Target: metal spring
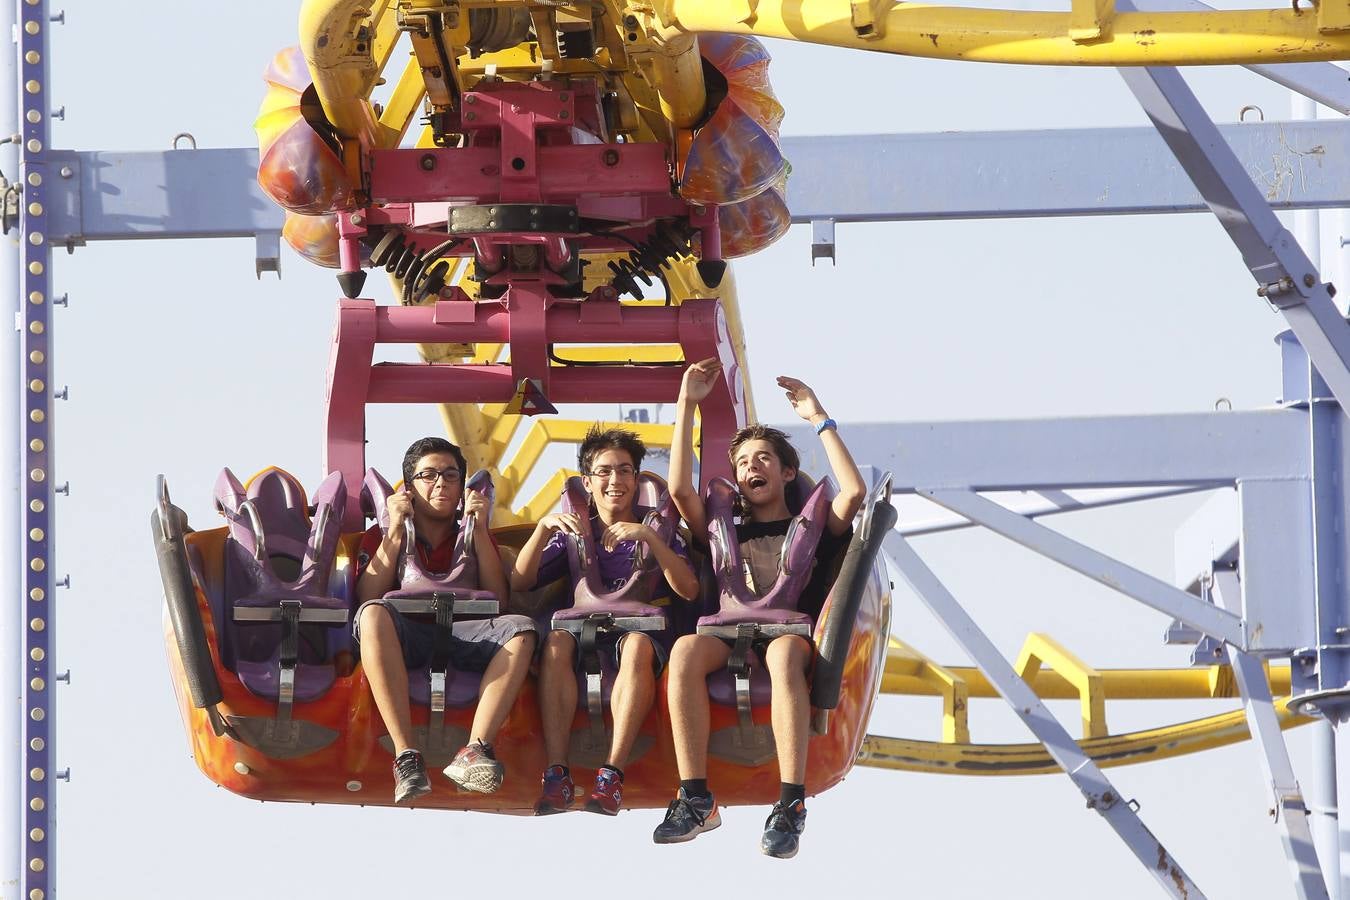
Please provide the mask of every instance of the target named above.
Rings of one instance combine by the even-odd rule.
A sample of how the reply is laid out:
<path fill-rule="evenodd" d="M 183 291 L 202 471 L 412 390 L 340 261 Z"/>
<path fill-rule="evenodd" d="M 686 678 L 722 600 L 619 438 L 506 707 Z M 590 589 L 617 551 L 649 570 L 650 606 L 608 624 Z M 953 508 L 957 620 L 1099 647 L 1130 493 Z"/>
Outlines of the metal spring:
<path fill-rule="evenodd" d="M 371 266 L 383 266 L 388 273 L 402 281 L 402 305 L 412 305 L 420 303 L 431 295 L 439 292 L 445 285 L 447 267 L 432 268 L 434 263 L 461 241 L 457 239 L 445 241 L 426 251 L 418 251 L 416 247 L 408 243 L 404 232 L 392 230 L 384 234 L 370 253 Z"/>
<path fill-rule="evenodd" d="M 612 285 L 622 293 L 628 293 L 640 300 L 645 298 L 637 282 L 652 286 L 652 275 L 665 282 L 661 269 L 669 267 L 670 260 L 689 251 L 689 238 L 691 233 L 683 223 L 661 223 L 645 242 L 634 242 L 616 233 L 611 235 L 632 245 L 633 249 L 626 256 L 609 262 L 608 266 L 613 274 Z"/>

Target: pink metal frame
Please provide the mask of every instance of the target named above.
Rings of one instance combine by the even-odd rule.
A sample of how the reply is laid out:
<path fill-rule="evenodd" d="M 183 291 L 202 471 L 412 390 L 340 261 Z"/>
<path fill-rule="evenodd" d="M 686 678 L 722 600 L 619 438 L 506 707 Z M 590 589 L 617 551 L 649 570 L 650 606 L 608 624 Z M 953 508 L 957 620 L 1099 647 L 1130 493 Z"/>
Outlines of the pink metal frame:
<path fill-rule="evenodd" d="M 326 409 L 325 470 L 343 472 L 349 494 L 344 530 L 362 527 L 359 492 L 365 469 L 365 404 L 370 403 L 508 403 L 527 380 L 551 403 L 646 403 L 675 401 L 682 374 L 681 367 L 652 365 L 568 366 L 550 362 L 552 344 L 679 344 L 687 361 L 718 356 L 725 367 L 724 387 L 702 403 L 704 477 L 731 475 L 726 453 L 731 434 L 746 421 L 737 365 L 720 305 L 714 300 L 689 300 L 678 306 L 623 305 L 613 287 L 601 286 L 583 300 L 559 300 L 549 290 L 574 252 L 624 251 L 648 236 L 655 218 L 684 218 L 698 234 L 702 259 L 721 259 L 716 207 L 689 205 L 674 193 L 670 163 L 661 144 L 577 143 L 604 137 L 599 106 L 592 88 L 537 82 L 526 84 L 496 82 L 464 95 L 460 126 L 469 137 L 464 148 L 376 151 L 367 160 L 371 206 L 338 217 L 341 269 L 354 273 L 360 266 L 361 240 L 371 228 L 401 228 L 406 244 L 421 251 L 446 240 L 450 207 L 499 203 L 554 204 L 576 207 L 580 220 L 605 220 L 611 234 L 492 231 L 468 235 L 451 255 L 473 255 L 501 297 L 473 302 L 459 288 L 446 288 L 431 306 L 381 307 L 366 299 L 340 300 L 330 361 Z M 510 362 L 490 364 L 400 364 L 375 362 L 377 343 L 508 343 Z M 539 245 L 542 264 L 529 271 L 514 271 L 506 264 L 512 246 Z"/>

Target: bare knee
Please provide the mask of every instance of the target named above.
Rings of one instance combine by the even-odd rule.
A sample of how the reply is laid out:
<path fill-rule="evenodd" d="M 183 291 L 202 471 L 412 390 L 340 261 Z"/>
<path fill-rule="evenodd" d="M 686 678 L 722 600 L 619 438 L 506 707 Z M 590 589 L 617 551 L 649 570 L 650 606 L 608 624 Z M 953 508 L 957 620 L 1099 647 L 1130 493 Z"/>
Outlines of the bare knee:
<path fill-rule="evenodd" d="M 691 679 L 702 679 L 725 662 L 729 651 L 719 639 L 701 635 L 685 635 L 677 640 L 671 653 L 670 666 L 672 680 Z"/>
<path fill-rule="evenodd" d="M 564 631 L 552 631 L 545 640 L 543 651 L 543 664 L 547 666 L 570 666 L 574 658 L 576 643 L 570 634 Z"/>
<path fill-rule="evenodd" d="M 804 673 L 810 663 L 813 647 L 805 638 L 797 635 L 785 635 L 770 642 L 765 653 L 765 664 L 772 676 L 787 676 Z"/>
<path fill-rule="evenodd" d="M 360 613 L 359 628 L 362 637 L 382 637 L 393 633 L 393 619 L 388 608 L 380 604 L 372 603 L 364 607 Z"/>

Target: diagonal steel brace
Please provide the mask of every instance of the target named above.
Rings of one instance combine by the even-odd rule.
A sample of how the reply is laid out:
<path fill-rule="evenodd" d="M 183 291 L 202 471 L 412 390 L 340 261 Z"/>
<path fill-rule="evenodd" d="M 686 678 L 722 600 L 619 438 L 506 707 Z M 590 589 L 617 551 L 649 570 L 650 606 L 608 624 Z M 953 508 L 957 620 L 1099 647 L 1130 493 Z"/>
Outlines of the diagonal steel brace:
<path fill-rule="evenodd" d="M 1052 716 L 1033 691 L 1016 673 L 990 640 L 901 535 L 892 532 L 886 545 L 901 573 L 928 608 L 984 674 L 1084 795 L 1089 808 L 1099 813 L 1170 896 L 1190 900 L 1203 900 L 1203 894 L 1139 818 L 1132 803 L 1125 801 L 1093 760 L 1080 748 L 1064 727 Z"/>
<path fill-rule="evenodd" d="M 1144 67 L 1117 70 L 1237 248 L 1258 284 L 1258 292 L 1281 312 L 1345 412 L 1350 415 L 1350 327 L 1332 302 L 1334 288 L 1321 280 L 1314 265 L 1293 236 L 1281 223 L 1178 71 L 1170 67 Z M 1133 8 L 1129 0 L 1119 0 L 1121 10 Z"/>
<path fill-rule="evenodd" d="M 1245 632 L 1242 619 L 1197 597 L 1060 534 L 971 491 L 962 489 L 919 489 L 917 493 L 950 510 L 1040 554 L 1177 619 L 1203 633 L 1215 636 L 1240 647 L 1246 647 Z"/>

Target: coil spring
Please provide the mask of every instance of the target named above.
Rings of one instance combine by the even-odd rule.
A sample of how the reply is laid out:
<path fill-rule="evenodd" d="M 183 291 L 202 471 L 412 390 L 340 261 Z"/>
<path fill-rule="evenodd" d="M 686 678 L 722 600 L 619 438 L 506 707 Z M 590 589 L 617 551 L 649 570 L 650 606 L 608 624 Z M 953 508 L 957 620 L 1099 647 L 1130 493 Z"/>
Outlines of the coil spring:
<path fill-rule="evenodd" d="M 612 284 L 620 293 L 628 293 L 637 299 L 644 299 L 644 295 L 638 284 L 639 280 L 648 287 L 652 285 L 652 275 L 664 281 L 661 269 L 669 267 L 670 260 L 689 251 L 689 240 L 692 232 L 684 222 L 662 222 L 645 242 L 630 242 L 634 249 L 625 256 L 609 262 L 608 266 L 613 274 Z"/>
<path fill-rule="evenodd" d="M 402 305 L 412 305 L 420 303 L 429 296 L 439 292 L 445 285 L 445 277 L 450 268 L 445 266 L 433 268 L 434 263 L 441 259 L 443 253 L 461 241 L 455 240 L 446 241 L 426 251 L 418 251 L 416 247 L 408 243 L 403 232 L 393 229 L 383 235 L 369 255 L 372 266 L 383 266 L 387 272 L 402 281 Z"/>

